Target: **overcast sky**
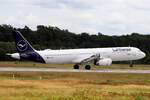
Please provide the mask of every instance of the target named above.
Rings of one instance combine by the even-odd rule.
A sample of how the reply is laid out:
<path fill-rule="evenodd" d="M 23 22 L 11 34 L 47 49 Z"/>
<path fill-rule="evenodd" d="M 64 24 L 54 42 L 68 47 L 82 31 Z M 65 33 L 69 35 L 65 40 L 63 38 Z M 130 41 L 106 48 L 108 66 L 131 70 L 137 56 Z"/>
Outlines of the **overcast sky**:
<path fill-rule="evenodd" d="M 15 27 L 23 28 L 26 25 L 30 27 L 32 29 L 36 29 L 37 24 L 38 25 L 47 25 L 56 26 L 62 29 L 67 29 L 72 32 L 78 33 L 87 32 L 91 34 L 96 34 L 100 32 L 107 35 L 116 35 L 129 34 L 133 32 L 137 32 L 143 34 L 149 34 L 150 32 L 150 0 L 0 0 L 0 24 L 9 24 Z"/>

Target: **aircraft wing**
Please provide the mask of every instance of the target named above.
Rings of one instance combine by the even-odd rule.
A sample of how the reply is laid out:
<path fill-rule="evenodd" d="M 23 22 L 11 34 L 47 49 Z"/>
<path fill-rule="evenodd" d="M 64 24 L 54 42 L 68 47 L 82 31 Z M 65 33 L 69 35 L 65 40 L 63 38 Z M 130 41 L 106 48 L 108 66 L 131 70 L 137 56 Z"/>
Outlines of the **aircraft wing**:
<path fill-rule="evenodd" d="M 97 62 L 100 58 L 100 54 L 94 54 L 96 55 L 85 56 L 75 60 L 75 62 L 79 62 L 79 64 L 84 65 L 90 64 L 94 64 L 96 60 Z"/>

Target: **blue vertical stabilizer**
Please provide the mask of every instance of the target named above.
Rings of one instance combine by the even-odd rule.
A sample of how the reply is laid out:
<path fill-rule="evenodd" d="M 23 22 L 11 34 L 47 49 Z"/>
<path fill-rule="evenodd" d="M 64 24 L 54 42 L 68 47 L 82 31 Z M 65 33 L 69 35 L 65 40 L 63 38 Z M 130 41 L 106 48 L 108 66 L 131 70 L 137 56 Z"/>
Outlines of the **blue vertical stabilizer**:
<path fill-rule="evenodd" d="M 13 34 L 15 42 L 16 48 L 19 54 L 20 54 L 20 58 L 23 59 L 37 62 L 44 63 L 45 63 L 44 59 L 37 53 L 29 43 L 22 35 L 19 31 L 13 31 Z"/>

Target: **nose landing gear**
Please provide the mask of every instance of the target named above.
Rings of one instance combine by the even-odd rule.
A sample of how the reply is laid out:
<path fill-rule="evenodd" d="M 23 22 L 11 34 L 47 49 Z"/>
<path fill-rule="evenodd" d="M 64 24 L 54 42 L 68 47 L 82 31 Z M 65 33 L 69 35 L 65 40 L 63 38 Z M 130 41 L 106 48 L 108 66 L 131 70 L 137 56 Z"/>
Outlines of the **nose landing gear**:
<path fill-rule="evenodd" d="M 130 67 L 133 67 L 133 61 L 130 61 Z"/>

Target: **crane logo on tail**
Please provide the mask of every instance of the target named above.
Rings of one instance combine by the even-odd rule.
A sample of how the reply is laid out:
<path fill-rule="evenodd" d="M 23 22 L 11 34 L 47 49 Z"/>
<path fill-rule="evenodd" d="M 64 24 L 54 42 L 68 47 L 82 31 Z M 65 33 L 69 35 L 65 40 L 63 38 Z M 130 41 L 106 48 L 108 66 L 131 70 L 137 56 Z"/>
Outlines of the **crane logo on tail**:
<path fill-rule="evenodd" d="M 23 40 L 22 40 L 18 42 L 17 45 L 18 50 L 23 51 L 25 51 L 27 48 L 27 43 Z"/>

